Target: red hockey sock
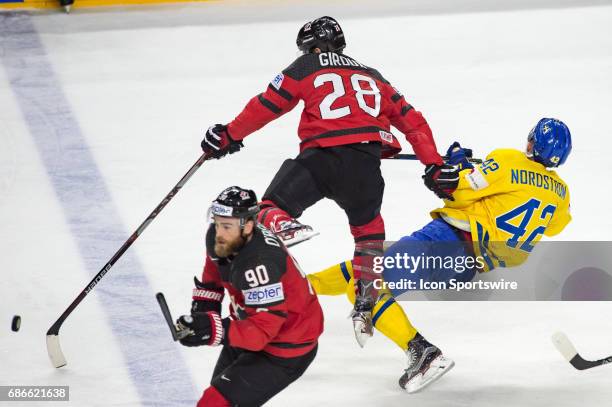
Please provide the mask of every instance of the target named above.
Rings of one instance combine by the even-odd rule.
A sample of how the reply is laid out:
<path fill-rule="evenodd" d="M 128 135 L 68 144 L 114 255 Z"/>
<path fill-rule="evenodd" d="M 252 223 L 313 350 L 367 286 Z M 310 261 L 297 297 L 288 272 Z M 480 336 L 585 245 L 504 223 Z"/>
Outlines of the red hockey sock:
<path fill-rule="evenodd" d="M 293 219 L 288 213 L 281 209 L 272 201 L 268 200 L 264 200 L 260 204 L 261 209 L 258 215 L 257 221 L 264 226 L 274 232 L 279 231 L 280 229 L 281 222 L 291 221 Z"/>
<path fill-rule="evenodd" d="M 355 248 L 353 262 L 353 269 L 355 280 L 364 279 L 371 280 L 378 277 L 373 271 L 373 257 L 383 255 L 383 243 L 385 239 L 385 231 L 383 217 L 380 214 L 365 225 L 357 226 L 350 225 L 351 232 L 354 238 L 355 244 Z"/>
<path fill-rule="evenodd" d="M 214 387 L 210 385 L 204 392 L 196 407 L 231 407 L 231 403 Z"/>

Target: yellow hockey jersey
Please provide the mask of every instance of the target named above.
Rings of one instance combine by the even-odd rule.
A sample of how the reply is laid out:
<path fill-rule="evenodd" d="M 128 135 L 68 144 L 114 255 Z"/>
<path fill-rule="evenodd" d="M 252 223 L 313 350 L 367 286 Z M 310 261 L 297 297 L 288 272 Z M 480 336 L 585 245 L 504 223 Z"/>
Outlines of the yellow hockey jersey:
<path fill-rule="evenodd" d="M 498 149 L 490 153 L 484 162 L 473 169 L 467 169 L 460 172 L 460 180 L 457 190 L 453 193 L 454 201 L 445 200 L 445 206 L 430 212 L 433 218 L 441 217 L 450 224 L 462 230 L 470 232 L 474 243 L 475 254 L 484 258 L 487 271 L 499 266 L 504 267 L 515 266 L 524 262 L 536 243 L 541 239 L 542 235 L 553 236 L 561 232 L 570 221 L 570 200 L 568 187 L 555 172 L 528 158 L 524 152 L 512 149 Z"/>

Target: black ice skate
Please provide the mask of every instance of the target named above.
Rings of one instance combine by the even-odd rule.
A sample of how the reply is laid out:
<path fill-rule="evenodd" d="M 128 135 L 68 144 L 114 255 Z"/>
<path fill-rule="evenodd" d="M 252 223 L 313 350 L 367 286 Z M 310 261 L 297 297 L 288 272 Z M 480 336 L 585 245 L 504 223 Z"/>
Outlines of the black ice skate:
<path fill-rule="evenodd" d="M 320 233 L 314 231 L 312 227 L 305 225 L 294 219 L 289 220 L 291 221 L 282 221 L 273 231 L 283 242 L 288 248 L 318 235 Z"/>
<path fill-rule="evenodd" d="M 418 332 L 415 337 L 409 342 L 409 346 L 406 352 L 409 359 L 409 364 L 403 375 L 399 378 L 399 385 L 409 393 L 414 393 L 419 391 L 440 378 L 454 366 L 454 361 L 444 357 L 441 351 L 435 346 L 430 343 L 421 335 Z"/>

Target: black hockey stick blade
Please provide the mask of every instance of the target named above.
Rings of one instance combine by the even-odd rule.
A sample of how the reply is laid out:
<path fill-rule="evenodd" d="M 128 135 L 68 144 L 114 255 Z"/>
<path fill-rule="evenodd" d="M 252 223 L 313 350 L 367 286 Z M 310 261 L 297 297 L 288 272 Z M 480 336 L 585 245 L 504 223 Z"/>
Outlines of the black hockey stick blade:
<path fill-rule="evenodd" d="M 561 332 L 556 332 L 552 337 L 553 343 L 558 350 L 571 365 L 578 370 L 584 370 L 610 363 L 612 363 L 612 356 L 605 358 L 593 361 L 586 360 L 580 356 L 574 346 L 565 333 Z"/>
<path fill-rule="evenodd" d="M 178 332 L 176 326 L 175 326 L 168 306 L 163 293 L 160 292 L 156 294 L 156 298 L 160 307 L 161 311 L 168 326 L 171 332 L 172 337 L 174 341 L 179 340 Z"/>

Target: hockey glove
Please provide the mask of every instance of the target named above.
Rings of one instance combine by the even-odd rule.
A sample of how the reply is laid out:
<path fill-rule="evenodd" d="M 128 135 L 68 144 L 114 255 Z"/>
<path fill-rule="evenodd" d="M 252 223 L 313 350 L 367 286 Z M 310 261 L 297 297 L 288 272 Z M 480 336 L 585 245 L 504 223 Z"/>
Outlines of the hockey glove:
<path fill-rule="evenodd" d="M 206 312 L 215 312 L 219 314 L 221 313 L 221 305 L 224 295 L 224 289 L 213 283 L 201 283 L 195 276 L 194 278 L 195 289 L 193 288 L 191 313 Z"/>
<path fill-rule="evenodd" d="M 208 154 L 210 157 L 218 159 L 228 154 L 234 153 L 240 150 L 244 146 L 242 142 L 233 140 L 229 133 L 226 125 L 216 124 L 213 126 L 209 127 L 201 144 L 201 147 L 204 153 Z"/>
<path fill-rule="evenodd" d="M 459 168 L 456 166 L 446 164 L 442 165 L 430 164 L 425 167 L 425 173 L 422 177 L 426 186 L 437 195 L 440 199 L 454 200 L 451 194 L 456 190 L 459 182 Z"/>
<path fill-rule="evenodd" d="M 198 312 L 191 315 L 183 315 L 177 321 L 177 327 L 179 331 L 190 331 L 189 335 L 183 337 L 180 341 L 182 345 L 190 347 L 206 345 L 212 346 L 216 346 L 222 343 L 225 335 L 225 330 L 229 325 L 229 319 L 222 320 L 219 314 L 215 312 Z"/>
<path fill-rule="evenodd" d="M 452 165 L 457 165 L 459 168 L 461 170 L 474 168 L 472 164 L 468 161 L 468 158 L 472 158 L 472 150 L 460 146 L 459 142 L 455 142 L 447 149 L 447 159 L 446 163 Z"/>
<path fill-rule="evenodd" d="M 359 345 L 363 348 L 367 340 L 373 336 L 372 310 L 375 303 L 373 296 L 373 281 L 357 280 L 356 285 L 356 297 L 353 310 L 350 315 L 353 321 L 354 334 Z"/>

